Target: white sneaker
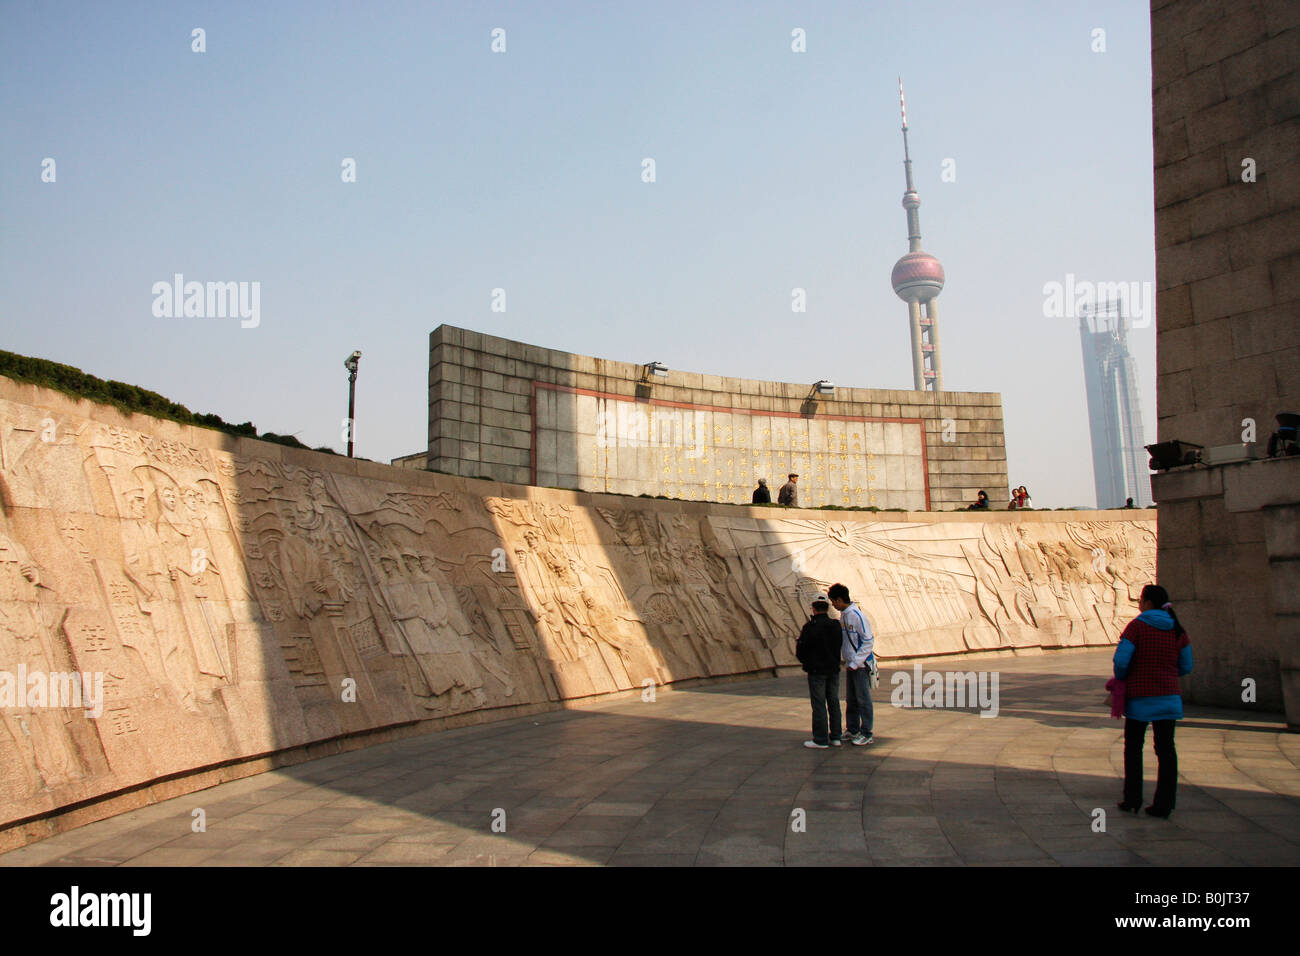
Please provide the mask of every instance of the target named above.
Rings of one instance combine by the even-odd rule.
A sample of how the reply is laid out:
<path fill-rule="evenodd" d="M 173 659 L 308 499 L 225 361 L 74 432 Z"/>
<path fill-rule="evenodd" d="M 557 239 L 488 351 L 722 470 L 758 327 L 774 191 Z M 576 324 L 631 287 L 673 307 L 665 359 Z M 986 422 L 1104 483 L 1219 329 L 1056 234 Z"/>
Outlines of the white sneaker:
<path fill-rule="evenodd" d="M 832 738 L 830 741 L 830 746 L 835 747 L 842 747 L 842 741 L 837 738 Z"/>
<path fill-rule="evenodd" d="M 806 740 L 803 745 L 807 748 L 814 749 L 828 749 L 830 744 L 822 744 L 812 740 Z"/>
<path fill-rule="evenodd" d="M 857 746 L 861 746 L 868 745 L 874 742 L 874 737 L 871 735 L 859 733 L 858 735 L 852 738 L 852 743 Z"/>

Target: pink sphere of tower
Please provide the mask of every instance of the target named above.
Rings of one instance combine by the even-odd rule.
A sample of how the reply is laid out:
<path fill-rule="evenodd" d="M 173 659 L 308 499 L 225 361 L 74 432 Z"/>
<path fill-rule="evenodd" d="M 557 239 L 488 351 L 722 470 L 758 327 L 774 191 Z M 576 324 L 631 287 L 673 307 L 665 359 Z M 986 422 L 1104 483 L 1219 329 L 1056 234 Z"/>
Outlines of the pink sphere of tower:
<path fill-rule="evenodd" d="M 900 298 L 909 302 L 920 302 L 935 298 L 943 288 L 945 279 L 943 268 L 937 258 L 927 253 L 919 251 L 909 253 L 900 258 L 893 268 L 891 278 L 893 289 Z"/>

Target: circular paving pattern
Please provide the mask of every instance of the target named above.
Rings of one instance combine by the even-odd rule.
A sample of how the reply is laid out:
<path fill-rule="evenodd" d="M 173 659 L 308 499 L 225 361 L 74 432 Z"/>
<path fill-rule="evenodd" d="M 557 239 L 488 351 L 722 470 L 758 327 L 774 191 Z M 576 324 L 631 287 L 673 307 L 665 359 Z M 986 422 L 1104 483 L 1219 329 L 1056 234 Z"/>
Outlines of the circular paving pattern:
<path fill-rule="evenodd" d="M 1300 735 L 1286 733 L 1279 716 L 1189 706 L 1175 736 L 1181 770 L 1176 810 L 1169 821 L 1121 814 L 1122 723 L 1108 718 L 1102 705 L 1109 650 L 924 663 L 924 669 L 998 672 L 998 716 L 984 719 L 976 709 L 891 707 L 891 669 L 883 670 L 875 698 L 875 744 L 806 750 L 811 720 L 805 680 L 798 676 L 659 691 L 653 703 L 633 694 L 569 710 L 413 737 L 239 780 L 107 819 L 0 856 L 0 865 L 1101 865 L 1300 865 Z M 1146 799 L 1154 787 L 1155 759 L 1148 735 Z M 192 832 L 195 808 L 205 810 L 206 832 Z"/>

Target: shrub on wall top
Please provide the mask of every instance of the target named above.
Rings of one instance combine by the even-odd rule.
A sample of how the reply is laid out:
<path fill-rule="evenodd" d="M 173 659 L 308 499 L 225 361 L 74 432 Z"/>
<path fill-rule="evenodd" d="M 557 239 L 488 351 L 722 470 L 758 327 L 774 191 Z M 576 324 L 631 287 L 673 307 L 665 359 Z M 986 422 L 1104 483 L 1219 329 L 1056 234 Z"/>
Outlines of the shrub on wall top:
<path fill-rule="evenodd" d="M 197 414 L 157 393 L 123 382 L 103 380 L 68 365 L 0 350 L 0 374 L 14 380 L 52 389 L 74 397 L 112 406 L 125 413 L 139 413 L 188 425 L 196 425 L 222 431 L 235 436 L 255 438 L 305 450 L 309 447 L 293 436 L 270 433 L 259 434 L 252 423 L 231 424 L 214 414 Z M 322 447 L 314 450 L 337 455 L 333 449 Z"/>

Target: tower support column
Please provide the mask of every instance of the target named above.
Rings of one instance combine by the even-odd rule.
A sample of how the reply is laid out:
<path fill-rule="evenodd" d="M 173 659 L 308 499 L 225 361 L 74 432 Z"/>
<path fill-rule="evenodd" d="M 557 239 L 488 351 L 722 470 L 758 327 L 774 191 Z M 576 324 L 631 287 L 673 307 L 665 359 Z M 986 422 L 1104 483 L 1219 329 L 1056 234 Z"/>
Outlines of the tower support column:
<path fill-rule="evenodd" d="M 926 317 L 931 321 L 928 330 L 930 343 L 933 347 L 931 354 L 932 367 L 935 374 L 934 379 L 934 391 L 943 391 L 941 356 L 937 318 L 937 307 L 935 298 L 931 298 L 925 302 Z"/>
<path fill-rule="evenodd" d="M 908 306 L 914 375 L 914 389 L 919 391 L 925 389 L 924 366 L 924 360 L 922 347 L 921 316 L 921 305 L 916 301 L 909 301 Z"/>

